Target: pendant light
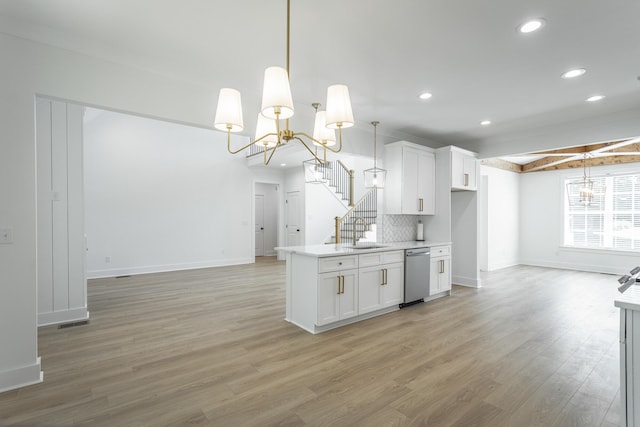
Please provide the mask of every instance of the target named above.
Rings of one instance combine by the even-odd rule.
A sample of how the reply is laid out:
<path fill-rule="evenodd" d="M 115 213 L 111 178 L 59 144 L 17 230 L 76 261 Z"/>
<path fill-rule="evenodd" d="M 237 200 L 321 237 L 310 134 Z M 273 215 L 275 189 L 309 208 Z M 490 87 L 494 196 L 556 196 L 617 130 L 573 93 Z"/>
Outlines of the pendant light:
<path fill-rule="evenodd" d="M 576 180 L 567 184 L 567 190 L 570 206 L 589 206 L 593 199 L 594 193 L 593 189 L 594 183 L 590 178 L 587 173 L 586 160 L 589 154 L 585 154 L 583 158 L 583 178 L 580 180 Z"/>
<path fill-rule="evenodd" d="M 374 121 L 370 123 L 374 126 L 374 167 L 364 171 L 364 180 L 366 188 L 370 188 L 383 189 L 385 184 L 386 176 L 387 171 L 383 169 L 377 167 L 377 126 L 379 123 L 378 121 Z"/>

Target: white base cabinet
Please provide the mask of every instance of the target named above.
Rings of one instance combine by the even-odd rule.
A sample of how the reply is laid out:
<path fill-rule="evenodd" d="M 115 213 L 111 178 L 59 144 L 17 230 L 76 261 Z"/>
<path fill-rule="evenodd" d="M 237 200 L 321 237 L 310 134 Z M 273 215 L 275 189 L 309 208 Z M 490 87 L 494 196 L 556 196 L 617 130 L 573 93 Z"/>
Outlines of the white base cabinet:
<path fill-rule="evenodd" d="M 451 291 L 451 261 L 450 246 L 431 247 L 430 281 L 429 284 L 429 296 L 431 296 Z"/>
<path fill-rule="evenodd" d="M 287 253 L 287 310 L 286 319 L 312 333 L 317 333 L 386 313 L 397 310 L 404 297 L 404 251 L 396 250 L 356 255 L 323 257 L 321 258 L 293 253 Z"/>
<path fill-rule="evenodd" d="M 356 316 L 358 313 L 358 269 L 352 269 L 328 273 L 319 274 L 318 278 L 317 293 L 317 325 L 323 325 Z"/>
<path fill-rule="evenodd" d="M 397 263 L 395 264 L 387 264 L 379 266 L 361 268 L 359 274 L 359 299 L 358 310 L 360 314 L 364 314 L 373 311 L 392 306 L 397 306 L 403 302 L 404 286 L 404 263 Z"/>
<path fill-rule="evenodd" d="M 620 425 L 624 427 L 640 427 L 640 285 L 636 284 L 629 288 L 615 299 L 614 305 L 620 309 L 620 330 L 619 334 L 620 350 L 620 402 L 621 416 Z"/>

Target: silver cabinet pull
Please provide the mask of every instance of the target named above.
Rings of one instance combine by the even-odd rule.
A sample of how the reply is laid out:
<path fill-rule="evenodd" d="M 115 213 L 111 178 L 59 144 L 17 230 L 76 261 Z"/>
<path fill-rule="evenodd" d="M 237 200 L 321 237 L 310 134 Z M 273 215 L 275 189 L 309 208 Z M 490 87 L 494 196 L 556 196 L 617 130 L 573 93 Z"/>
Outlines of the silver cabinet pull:
<path fill-rule="evenodd" d="M 464 186 L 469 186 L 469 175 L 470 174 L 466 173 L 464 175 Z"/>

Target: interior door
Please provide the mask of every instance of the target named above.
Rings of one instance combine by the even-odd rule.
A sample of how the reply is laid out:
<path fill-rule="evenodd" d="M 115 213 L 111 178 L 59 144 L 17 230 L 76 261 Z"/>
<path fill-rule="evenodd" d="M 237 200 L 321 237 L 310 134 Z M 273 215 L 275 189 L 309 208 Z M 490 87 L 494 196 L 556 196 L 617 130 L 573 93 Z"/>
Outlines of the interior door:
<path fill-rule="evenodd" d="M 287 225 L 286 223 L 287 246 L 297 246 L 301 244 L 301 220 L 300 191 L 294 191 L 292 192 L 287 192 L 286 203 L 286 213 Z"/>
<path fill-rule="evenodd" d="M 256 194 L 255 197 L 255 256 L 264 256 L 264 195 L 260 194 Z"/>

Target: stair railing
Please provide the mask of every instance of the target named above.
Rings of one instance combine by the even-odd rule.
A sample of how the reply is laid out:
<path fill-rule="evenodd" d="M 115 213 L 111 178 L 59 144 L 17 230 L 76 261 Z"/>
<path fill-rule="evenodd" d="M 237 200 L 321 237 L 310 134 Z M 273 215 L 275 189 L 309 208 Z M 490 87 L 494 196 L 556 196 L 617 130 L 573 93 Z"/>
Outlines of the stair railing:
<path fill-rule="evenodd" d="M 343 199 L 349 202 L 348 207 L 354 207 L 354 179 L 355 171 L 347 168 L 341 161 L 338 160 L 332 163 L 339 165 L 339 167 L 326 168 L 326 174 L 324 178 L 327 179 L 330 185 L 336 188 L 335 192 L 343 194 Z"/>
<path fill-rule="evenodd" d="M 377 192 L 375 188 L 372 188 L 354 205 L 341 217 L 335 217 L 335 243 L 341 243 L 341 234 L 342 224 L 355 217 L 358 212 L 363 211 L 377 211 Z M 352 233 L 356 234 L 357 230 L 353 228 Z M 367 222 L 368 226 L 372 224 Z"/>

